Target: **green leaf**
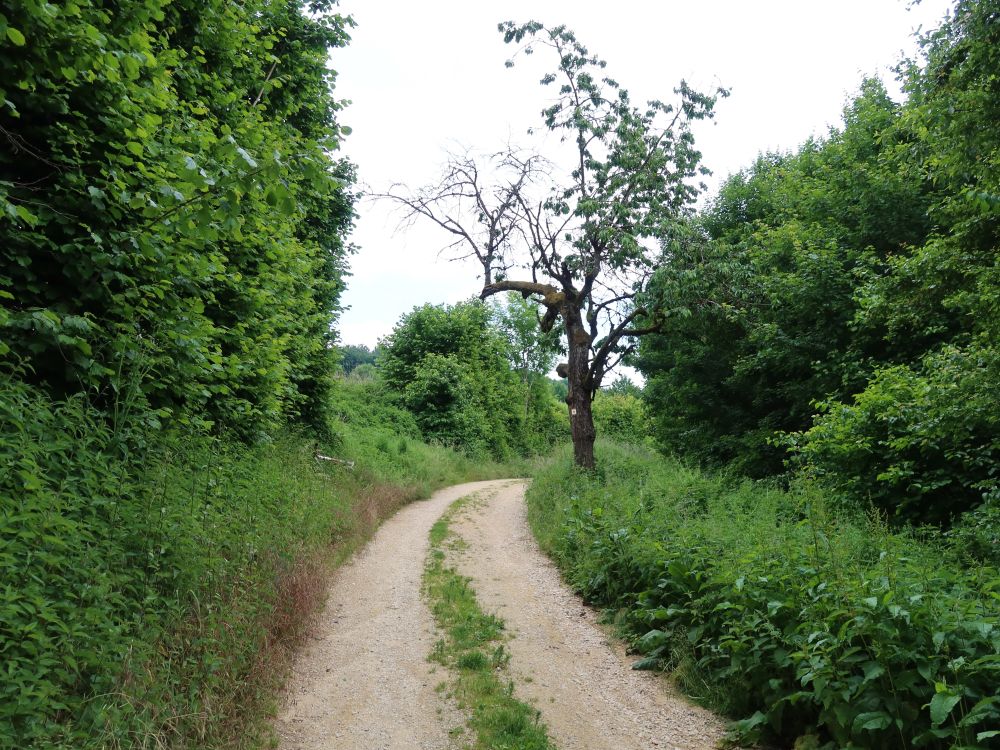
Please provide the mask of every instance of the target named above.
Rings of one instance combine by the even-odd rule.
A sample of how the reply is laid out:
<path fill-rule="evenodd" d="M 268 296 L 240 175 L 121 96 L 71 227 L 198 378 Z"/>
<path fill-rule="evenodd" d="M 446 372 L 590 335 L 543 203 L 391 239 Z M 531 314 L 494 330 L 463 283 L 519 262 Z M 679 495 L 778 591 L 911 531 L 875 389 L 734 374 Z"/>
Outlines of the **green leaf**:
<path fill-rule="evenodd" d="M 884 674 L 885 670 L 881 665 L 876 662 L 867 662 L 863 667 L 866 682 L 870 681 Z"/>
<path fill-rule="evenodd" d="M 38 217 L 21 204 L 16 207 L 16 212 L 19 217 L 31 226 L 35 226 L 38 221 Z"/>
<path fill-rule="evenodd" d="M 134 155 L 140 157 L 143 155 L 143 149 L 142 145 L 136 142 L 127 142 L 126 145 L 126 149 Z"/>
<path fill-rule="evenodd" d="M 933 726 L 938 726 L 944 722 L 961 699 L 961 695 L 948 692 L 938 692 L 932 699 L 930 703 L 930 714 Z"/>
<path fill-rule="evenodd" d="M 26 40 L 22 32 L 12 27 L 8 27 L 6 32 L 9 40 L 14 44 L 18 46 L 23 46 L 26 44 Z"/>
<path fill-rule="evenodd" d="M 892 722 L 892 717 L 882 711 L 859 713 L 855 718 L 852 725 L 852 730 L 856 732 L 864 730 L 879 730 L 887 728 Z"/>
<path fill-rule="evenodd" d="M 258 166 L 257 162 L 253 158 L 245 149 L 241 147 L 237 147 L 237 151 L 246 164 L 251 168 L 255 168 Z"/>
<path fill-rule="evenodd" d="M 663 660 L 658 657 L 647 657 L 636 661 L 632 664 L 631 669 L 640 671 L 656 669 Z"/>

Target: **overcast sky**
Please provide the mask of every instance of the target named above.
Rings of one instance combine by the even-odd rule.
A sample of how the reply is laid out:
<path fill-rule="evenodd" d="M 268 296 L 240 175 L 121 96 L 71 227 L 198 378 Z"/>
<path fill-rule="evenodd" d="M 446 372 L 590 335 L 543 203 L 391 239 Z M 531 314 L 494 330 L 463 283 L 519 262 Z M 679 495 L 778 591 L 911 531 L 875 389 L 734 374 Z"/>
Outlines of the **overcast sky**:
<path fill-rule="evenodd" d="M 537 83 L 541 73 L 556 67 L 542 52 L 508 70 L 504 64 L 512 52 L 495 28 L 503 20 L 566 24 L 591 51 L 608 61 L 608 74 L 629 90 L 636 104 L 652 98 L 667 100 L 680 78 L 705 91 L 722 84 L 733 92 L 717 106 L 715 121 L 696 128 L 696 142 L 714 176 L 707 181 L 711 192 L 725 176 L 749 166 L 760 151 L 792 149 L 809 137 L 839 124 L 842 107 L 865 75 L 878 74 L 894 90 L 892 68 L 904 53 L 913 55 L 916 46 L 911 34 L 918 27 L 933 28 L 952 4 L 943 0 L 927 0 L 909 10 L 904 0 L 721 0 L 679 1 L 508 0 L 502 3 L 450 0 L 341 0 L 340 11 L 356 19 L 350 46 L 335 53 L 331 62 L 339 74 L 337 93 L 352 102 L 340 119 L 354 130 L 344 143 L 344 153 L 358 165 L 361 182 L 379 192 L 395 182 L 418 187 L 437 178 L 447 149 L 495 150 L 510 142 L 528 147 L 540 145 L 526 131 L 541 124 L 539 114 L 550 93 Z M 391 205 L 362 201 L 353 241 L 361 249 L 353 258 L 339 327 L 341 343 L 375 345 L 405 312 L 422 303 L 452 303 L 478 294 L 477 268 L 438 256 L 448 237 L 431 225 L 397 230 L 399 216 Z"/>

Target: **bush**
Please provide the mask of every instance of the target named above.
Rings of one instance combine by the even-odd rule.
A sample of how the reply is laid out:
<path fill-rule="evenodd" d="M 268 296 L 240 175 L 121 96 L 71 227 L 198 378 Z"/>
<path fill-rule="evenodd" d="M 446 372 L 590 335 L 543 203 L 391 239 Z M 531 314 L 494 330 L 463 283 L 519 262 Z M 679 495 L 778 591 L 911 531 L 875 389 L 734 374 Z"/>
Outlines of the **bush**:
<path fill-rule="evenodd" d="M 1000 572 L 987 564 L 965 569 L 942 542 L 889 531 L 878 518 L 855 517 L 830 511 L 818 489 L 805 483 L 788 490 L 701 474 L 647 453 L 604 445 L 601 477 L 573 471 L 568 457 L 541 473 L 528 493 L 529 517 L 538 537 L 576 587 L 590 602 L 623 610 L 621 619 L 646 659 L 638 665 L 672 667 L 685 685 L 739 719 L 734 726 L 743 740 L 791 740 L 806 735 L 828 748 L 999 748 L 1000 618 L 997 607 Z"/>
<path fill-rule="evenodd" d="M 925 358 L 919 367 L 897 366 L 881 370 L 851 404 L 830 403 L 814 427 L 795 439 L 798 455 L 807 469 L 862 505 L 869 502 L 893 518 L 920 523 L 946 524 L 981 503 L 986 492 L 997 492 L 1000 461 L 1000 415 L 996 408 L 996 397 L 1000 390 L 1000 351 L 990 347 L 948 347 Z"/>
<path fill-rule="evenodd" d="M 140 624 L 142 608 L 151 562 L 141 533 L 145 524 L 135 522 L 136 507 L 122 507 L 122 499 L 136 488 L 115 445 L 114 434 L 80 397 L 56 404 L 23 383 L 3 382 L 0 394 L 0 495 L 4 498 L 0 520 L 0 563 L 4 584 L 0 591 L 0 641 L 4 658 L 4 678 L 0 683 L 0 746 L 25 747 L 34 743 L 57 742 L 69 747 L 84 740 L 107 720 L 106 708 L 85 700 L 88 695 L 115 693 L 118 667 L 128 656 L 128 640 Z M 58 725 L 58 715 L 75 717 L 75 727 Z M 152 639 L 157 637 L 156 622 L 147 621 Z"/>
<path fill-rule="evenodd" d="M 994 491 L 987 494 L 983 503 L 975 509 L 963 515 L 959 522 L 947 532 L 947 536 L 956 552 L 969 560 L 970 564 L 984 562 L 1000 568 L 1000 491 Z"/>
<path fill-rule="evenodd" d="M 528 388 L 511 370 L 508 360 L 510 344 L 495 326 L 490 309 L 477 300 L 450 306 L 425 305 L 402 317 L 392 333 L 383 343 L 378 362 L 380 370 L 389 388 L 403 395 L 403 403 L 415 416 L 425 437 L 459 449 L 472 456 L 505 460 L 529 451 L 523 404 L 531 404 Z"/>
<path fill-rule="evenodd" d="M 642 399 L 635 394 L 598 391 L 593 402 L 593 418 L 599 435 L 613 440 L 640 444 L 645 442 L 651 433 L 651 425 Z"/>

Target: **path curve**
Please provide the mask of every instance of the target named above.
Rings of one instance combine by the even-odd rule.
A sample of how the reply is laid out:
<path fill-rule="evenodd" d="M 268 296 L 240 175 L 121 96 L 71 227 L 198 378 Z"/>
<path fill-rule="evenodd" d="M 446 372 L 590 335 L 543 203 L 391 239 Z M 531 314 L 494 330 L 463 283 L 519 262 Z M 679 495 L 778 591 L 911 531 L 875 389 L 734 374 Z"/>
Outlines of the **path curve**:
<path fill-rule="evenodd" d="M 508 644 L 517 696 L 536 705 L 559 750 L 634 750 L 654 748 L 697 750 L 715 747 L 724 732 L 721 721 L 708 712 L 691 705 L 654 675 L 630 670 L 631 659 L 610 643 L 593 615 L 561 581 L 557 570 L 538 548 L 527 525 L 523 499 L 525 481 L 500 480 L 452 486 L 403 509 L 382 525 L 371 542 L 332 577 L 326 605 L 310 642 L 296 660 L 276 724 L 280 750 L 453 750 L 463 741 L 450 731 L 465 724 L 462 714 L 433 688 L 447 676 L 426 660 L 437 638 L 430 613 L 420 593 L 430 527 L 455 499 L 476 493 L 482 500 L 467 506 L 451 526 L 469 545 L 449 561 L 471 578 L 482 609 L 502 616 L 513 636 Z"/>
<path fill-rule="evenodd" d="M 456 498 L 509 483 L 502 481 L 461 484 L 438 491 L 428 500 L 411 503 L 382 524 L 373 539 L 334 575 L 329 587 L 327 603 L 311 640 L 296 660 L 285 694 L 285 703 L 275 724 L 282 750 L 443 750 L 452 747 L 448 730 L 464 723 L 464 718 L 440 699 L 433 689 L 445 676 L 433 673 L 427 658 L 435 640 L 432 617 L 421 597 L 421 578 L 428 549 L 430 527 Z"/>
<path fill-rule="evenodd" d="M 656 748 L 693 750 L 715 748 L 724 735 L 724 723 L 710 712 L 689 703 L 659 675 L 630 669 L 635 657 L 628 657 L 620 646 L 612 644 L 597 623 L 595 613 L 564 585 L 554 564 L 541 552 L 528 526 L 523 498 L 526 483 L 517 483 L 484 494 L 484 502 L 462 514 L 450 527 L 469 544 L 456 558 L 458 571 L 471 578 L 482 610 L 501 616 L 514 636 L 509 645 L 517 695 L 536 705 L 559 750 L 646 750 Z"/>

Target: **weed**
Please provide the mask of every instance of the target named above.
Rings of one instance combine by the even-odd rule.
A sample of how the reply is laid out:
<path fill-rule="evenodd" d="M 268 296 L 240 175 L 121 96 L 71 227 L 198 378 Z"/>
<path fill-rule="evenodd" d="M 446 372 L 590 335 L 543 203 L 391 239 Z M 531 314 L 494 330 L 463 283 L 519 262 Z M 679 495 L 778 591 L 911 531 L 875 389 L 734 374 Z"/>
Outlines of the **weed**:
<path fill-rule="evenodd" d="M 339 395 L 339 446 L 319 445 L 300 435 L 280 435 L 255 447 L 198 434 L 161 435 L 138 450 L 123 451 L 119 432 L 80 396 L 59 402 L 28 385 L 2 381 L 0 403 L 0 639 L 4 676 L 0 683 L 0 747 L 146 748 L 159 747 L 250 747 L 267 741 L 266 714 L 308 621 L 322 603 L 328 571 L 358 547 L 397 508 L 445 484 L 499 475 L 505 470 L 411 438 L 402 415 L 371 429 L 350 413 L 365 400 L 345 388 Z M 316 448 L 356 462 L 354 468 L 314 460 Z M 402 433 L 409 442 L 404 452 L 394 450 Z M 387 453 L 377 449 L 382 440 L 394 448 Z"/>

